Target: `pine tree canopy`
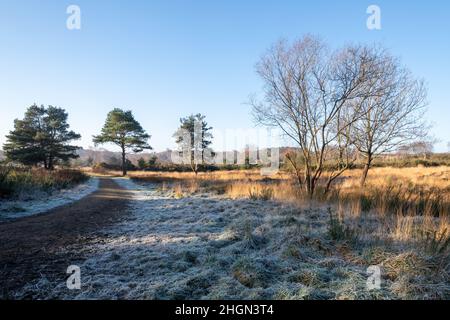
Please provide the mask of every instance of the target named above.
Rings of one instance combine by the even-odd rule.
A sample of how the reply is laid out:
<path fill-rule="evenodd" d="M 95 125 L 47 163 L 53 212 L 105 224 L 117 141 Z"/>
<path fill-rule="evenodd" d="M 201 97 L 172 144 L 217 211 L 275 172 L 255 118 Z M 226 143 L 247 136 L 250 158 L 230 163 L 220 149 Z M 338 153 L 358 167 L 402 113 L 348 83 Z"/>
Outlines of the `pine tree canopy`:
<path fill-rule="evenodd" d="M 138 121 L 134 117 L 131 111 L 126 111 L 116 108 L 109 112 L 104 125 L 101 131 L 100 135 L 94 136 L 93 140 L 96 145 L 107 143 L 111 143 L 119 146 L 122 151 L 122 158 L 123 174 L 126 175 L 125 158 L 127 150 L 131 150 L 135 153 L 139 153 L 146 149 L 152 149 L 152 147 L 147 143 L 151 136 L 147 134 Z"/>
<path fill-rule="evenodd" d="M 68 115 L 64 109 L 52 106 L 44 107 L 35 105 L 28 108 L 22 121 L 17 118 L 14 122 L 14 129 L 7 136 L 7 141 L 3 147 L 6 156 L 9 160 L 28 165 L 36 165 L 43 164 L 46 169 L 53 169 L 55 164 L 59 162 L 64 162 L 78 157 L 76 151 L 80 147 L 69 145 L 71 141 L 80 139 L 81 135 L 69 130 L 69 124 L 67 123 Z"/>

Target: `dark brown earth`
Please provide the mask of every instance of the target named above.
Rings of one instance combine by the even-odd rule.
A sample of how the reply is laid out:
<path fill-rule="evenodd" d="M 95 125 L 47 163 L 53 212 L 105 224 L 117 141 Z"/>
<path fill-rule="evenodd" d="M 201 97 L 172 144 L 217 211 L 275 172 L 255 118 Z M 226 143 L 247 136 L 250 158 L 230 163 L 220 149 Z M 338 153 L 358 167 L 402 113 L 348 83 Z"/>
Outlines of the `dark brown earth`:
<path fill-rule="evenodd" d="M 126 215 L 128 203 L 131 195 L 111 179 L 101 178 L 98 190 L 90 195 L 74 203 L 53 209 L 43 214 L 35 215 L 0 224 L 0 299 L 14 298 L 14 292 L 29 282 L 39 277 L 45 277 L 49 279 L 60 279 L 65 282 L 67 267 L 83 259 L 83 252 L 88 244 L 99 238 L 101 229 L 118 221 Z"/>

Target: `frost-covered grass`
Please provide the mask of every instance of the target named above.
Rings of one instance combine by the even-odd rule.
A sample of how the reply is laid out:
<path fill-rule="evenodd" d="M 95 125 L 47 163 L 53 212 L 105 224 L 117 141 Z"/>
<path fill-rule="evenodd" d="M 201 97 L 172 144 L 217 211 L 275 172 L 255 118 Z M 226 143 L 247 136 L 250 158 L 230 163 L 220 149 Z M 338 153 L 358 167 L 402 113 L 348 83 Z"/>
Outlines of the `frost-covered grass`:
<path fill-rule="evenodd" d="M 23 193 L 20 196 L 7 199 L 2 199 L 0 202 L 0 222 L 45 212 L 59 206 L 65 205 L 78 200 L 90 194 L 98 189 L 99 182 L 98 178 L 92 178 L 76 185 L 67 185 L 65 189 L 54 190 L 50 193 L 39 189 L 34 190 L 30 190 L 27 194 Z"/>
<path fill-rule="evenodd" d="M 190 193 L 149 183 L 136 184 L 126 179 L 115 179 L 118 183 L 132 191 L 133 197 L 128 218 L 116 225 L 104 230 L 88 249 L 89 254 L 84 261 L 72 261 L 81 267 L 81 290 L 68 290 L 65 283 L 55 283 L 43 277 L 15 294 L 17 298 L 31 294 L 34 298 L 91 299 L 406 299 L 449 299 L 449 252 L 426 251 L 414 241 L 396 239 L 392 233 L 386 232 L 386 226 L 395 227 L 396 221 L 380 223 L 378 218 L 368 214 L 356 217 L 340 211 L 338 217 L 333 209 L 319 206 L 298 207 L 292 204 L 267 200 L 233 199 L 223 195 L 200 192 Z M 368 290 L 366 269 L 371 265 L 379 265 L 382 271 L 381 290 Z"/>

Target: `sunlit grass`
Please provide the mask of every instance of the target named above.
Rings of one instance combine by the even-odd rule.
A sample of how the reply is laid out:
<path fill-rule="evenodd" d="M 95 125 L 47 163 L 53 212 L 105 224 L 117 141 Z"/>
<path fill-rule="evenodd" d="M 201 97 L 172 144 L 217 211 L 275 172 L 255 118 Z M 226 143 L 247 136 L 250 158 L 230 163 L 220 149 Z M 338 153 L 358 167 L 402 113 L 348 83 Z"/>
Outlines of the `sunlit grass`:
<path fill-rule="evenodd" d="M 425 247 L 439 248 L 447 245 L 450 234 L 449 214 L 450 210 L 450 167 L 439 167 L 427 168 L 420 167 L 416 168 L 372 168 L 364 188 L 359 185 L 360 170 L 350 170 L 343 175 L 328 193 L 318 188 L 312 201 L 298 185 L 295 179 L 284 171 L 270 177 L 261 176 L 259 170 L 235 171 L 221 171 L 209 173 L 200 173 L 196 176 L 192 173 L 136 172 L 130 173 L 130 177 L 136 181 L 158 183 L 166 190 L 172 189 L 176 198 L 181 198 L 200 192 L 210 192 L 233 199 L 270 200 L 294 204 L 302 206 L 314 204 L 318 206 L 331 206 L 340 219 L 359 221 L 363 215 L 370 214 L 377 218 L 384 237 L 397 241 L 413 241 L 422 242 Z"/>
<path fill-rule="evenodd" d="M 85 174 L 77 170 L 69 170 L 65 169 L 49 171 L 39 168 L 25 168 L 4 166 L 0 166 L 0 197 L 17 196 L 23 193 L 31 193 L 37 191 L 51 191 L 55 189 L 60 189 L 69 187 L 86 181 L 89 177 Z"/>

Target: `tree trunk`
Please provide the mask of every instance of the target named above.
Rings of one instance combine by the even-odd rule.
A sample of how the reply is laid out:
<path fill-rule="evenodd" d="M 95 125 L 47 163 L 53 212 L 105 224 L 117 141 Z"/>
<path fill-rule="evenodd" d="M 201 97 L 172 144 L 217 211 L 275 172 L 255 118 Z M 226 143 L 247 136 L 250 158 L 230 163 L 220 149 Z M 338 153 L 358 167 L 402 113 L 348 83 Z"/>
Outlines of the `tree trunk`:
<path fill-rule="evenodd" d="M 313 197 L 315 190 L 316 183 L 316 179 L 312 178 L 310 180 L 310 194 L 309 194 L 311 201 L 313 198 Z"/>
<path fill-rule="evenodd" d="M 125 148 L 126 147 L 122 146 L 122 175 L 125 176 L 127 175 L 127 171 L 126 158 Z"/>
<path fill-rule="evenodd" d="M 307 193 L 311 199 L 312 199 L 314 191 L 314 187 L 313 180 L 311 176 L 309 168 L 306 168 L 305 173 L 305 181 L 306 189 Z"/>
<path fill-rule="evenodd" d="M 367 158 L 366 164 L 364 166 L 363 172 L 361 177 L 360 184 L 361 187 L 364 187 L 368 174 L 368 172 L 370 168 L 372 160 L 372 155 L 369 154 Z"/>
<path fill-rule="evenodd" d="M 304 187 L 303 186 L 303 182 L 302 175 L 301 171 L 300 171 L 296 169 L 296 174 L 298 183 L 300 188 Z"/>
<path fill-rule="evenodd" d="M 48 170 L 53 170 L 54 168 L 53 162 L 53 158 L 54 157 L 50 156 L 48 162 Z"/>
<path fill-rule="evenodd" d="M 298 183 L 300 188 L 303 188 L 303 175 L 300 169 L 295 161 L 287 153 L 286 158 L 289 161 L 293 168 L 294 168 Z M 246 163 L 250 164 L 249 159 L 246 158 Z"/>
<path fill-rule="evenodd" d="M 198 165 L 196 162 L 194 165 L 194 171 L 196 178 L 198 174 Z"/>
<path fill-rule="evenodd" d="M 330 177 L 327 182 L 326 187 L 324 191 L 324 194 L 326 194 L 330 191 L 332 182 L 333 182 L 333 179 Z"/>

